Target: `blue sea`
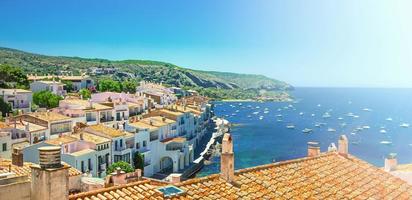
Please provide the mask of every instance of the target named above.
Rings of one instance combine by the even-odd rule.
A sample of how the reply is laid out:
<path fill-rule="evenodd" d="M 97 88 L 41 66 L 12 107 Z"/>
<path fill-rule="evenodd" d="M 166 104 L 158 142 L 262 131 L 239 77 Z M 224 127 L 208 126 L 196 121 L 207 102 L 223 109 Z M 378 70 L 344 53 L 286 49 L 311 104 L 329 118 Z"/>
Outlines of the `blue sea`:
<path fill-rule="evenodd" d="M 349 138 L 349 153 L 381 168 L 384 164 L 384 158 L 390 153 L 397 153 L 398 163 L 412 163 L 412 89 L 390 89 L 332 88 L 297 88 L 292 93 L 296 101 L 290 103 L 268 102 L 215 102 L 215 114 L 228 120 L 235 125 L 231 131 L 234 142 L 235 160 L 235 168 L 238 169 L 307 156 L 307 141 L 320 141 L 321 151 L 326 151 L 329 144 L 333 142 L 337 145 L 338 138 L 343 133 Z M 215 158 L 212 165 L 206 165 L 197 176 L 203 176 L 214 173 L 218 173 L 220 169 L 219 158 Z M 304 128 L 313 129 L 311 133 L 302 133 Z M 399 125 L 411 123 L 411 127 L 403 127 Z M 287 129 L 286 125 L 294 125 L 295 129 Z M 315 125 L 324 125 L 319 128 Z"/>

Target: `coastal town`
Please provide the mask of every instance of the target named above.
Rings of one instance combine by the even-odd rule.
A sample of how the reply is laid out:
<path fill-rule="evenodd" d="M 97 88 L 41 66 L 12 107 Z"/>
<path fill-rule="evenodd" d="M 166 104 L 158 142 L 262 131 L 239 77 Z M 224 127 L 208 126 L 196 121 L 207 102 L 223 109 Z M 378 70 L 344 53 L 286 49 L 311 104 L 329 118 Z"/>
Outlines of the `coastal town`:
<path fill-rule="evenodd" d="M 0 124 L 0 199 L 70 199 L 74 200 L 87 199 L 288 199 L 305 199 L 313 196 L 336 199 L 343 198 L 358 199 L 390 197 L 392 199 L 408 199 L 412 198 L 411 173 L 407 169 L 409 165 L 397 165 L 396 155 L 389 155 L 385 160 L 385 167 L 380 169 L 349 154 L 349 139 L 343 134 L 338 141 L 338 147 L 332 143 L 326 152 L 321 153 L 318 142 L 308 142 L 307 157 L 243 169 L 235 170 L 233 142 L 228 121 L 214 116 L 212 103 L 207 97 L 201 96 L 195 91 L 187 91 L 174 87 L 166 87 L 161 84 L 141 81 L 133 93 L 117 92 L 94 92 L 87 99 L 77 91 L 94 87 L 94 81 L 88 75 L 76 76 L 28 76 L 30 90 L 10 88 L 0 90 L 1 98 L 10 104 L 12 109 Z M 33 109 L 33 92 L 47 91 L 62 97 L 57 106 L 51 109 L 43 108 Z M 208 160 L 209 156 L 220 156 L 220 173 L 198 178 L 194 178 L 196 174 Z M 73 82 L 74 89 L 68 94 L 61 80 L 68 80 Z"/>

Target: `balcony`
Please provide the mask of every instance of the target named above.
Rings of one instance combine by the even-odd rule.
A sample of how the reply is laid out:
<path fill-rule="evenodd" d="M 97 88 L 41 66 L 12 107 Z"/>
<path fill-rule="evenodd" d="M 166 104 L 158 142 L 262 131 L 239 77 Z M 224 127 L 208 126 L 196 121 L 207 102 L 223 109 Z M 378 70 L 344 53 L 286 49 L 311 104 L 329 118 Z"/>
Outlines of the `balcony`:
<path fill-rule="evenodd" d="M 166 146 L 166 151 L 183 151 L 183 147 L 179 146 L 181 147 L 175 146 Z"/>
<path fill-rule="evenodd" d="M 116 147 L 115 150 L 116 151 L 122 151 L 126 149 L 128 149 L 124 146 L 120 147 Z"/>
<path fill-rule="evenodd" d="M 113 121 L 113 118 L 111 117 L 102 117 L 101 119 L 100 117 L 100 122 L 104 123 L 102 122 L 108 122 Z"/>
<path fill-rule="evenodd" d="M 138 150 L 140 152 L 138 153 L 145 154 L 147 153 L 150 152 L 150 149 L 146 148 L 141 148 Z"/>
<path fill-rule="evenodd" d="M 106 169 L 106 163 L 101 164 L 99 165 L 99 169 L 97 170 L 101 171 L 105 171 Z"/>

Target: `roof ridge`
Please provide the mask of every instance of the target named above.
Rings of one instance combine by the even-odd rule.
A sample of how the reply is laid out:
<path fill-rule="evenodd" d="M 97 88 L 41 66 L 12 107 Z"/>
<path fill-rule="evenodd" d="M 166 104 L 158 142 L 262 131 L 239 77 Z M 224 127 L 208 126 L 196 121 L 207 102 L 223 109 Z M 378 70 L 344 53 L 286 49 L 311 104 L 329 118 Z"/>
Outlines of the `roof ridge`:
<path fill-rule="evenodd" d="M 339 156 L 339 154 L 338 153 L 334 151 L 335 152 L 329 152 L 321 153 L 320 155 L 311 157 L 306 157 L 289 160 L 266 164 L 252 167 L 240 169 L 235 171 L 235 175 L 237 175 L 245 173 L 257 171 L 279 166 L 294 163 L 296 163 L 304 161 L 316 159 L 322 157 L 330 156 L 335 155 Z"/>

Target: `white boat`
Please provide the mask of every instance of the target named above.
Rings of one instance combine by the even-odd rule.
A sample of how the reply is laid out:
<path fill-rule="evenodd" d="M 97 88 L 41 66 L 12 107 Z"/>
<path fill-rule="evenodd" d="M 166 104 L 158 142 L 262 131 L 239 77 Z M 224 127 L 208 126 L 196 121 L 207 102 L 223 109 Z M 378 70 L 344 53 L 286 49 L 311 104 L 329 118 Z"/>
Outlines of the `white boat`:
<path fill-rule="evenodd" d="M 342 127 L 344 127 L 348 124 L 344 123 L 341 123 L 340 126 Z"/>
<path fill-rule="evenodd" d="M 393 121 L 393 119 L 389 117 L 390 118 L 386 118 L 386 121 Z"/>
<path fill-rule="evenodd" d="M 264 111 L 265 114 L 269 113 L 269 111 L 265 110 L 267 111 Z"/>
<path fill-rule="evenodd" d="M 240 106 L 242 106 L 242 103 L 237 104 Z"/>
<path fill-rule="evenodd" d="M 284 120 L 280 119 L 277 119 L 277 122 L 282 122 Z"/>
<path fill-rule="evenodd" d="M 393 144 L 392 143 L 391 141 L 381 141 L 380 144 L 389 145 Z"/>
<path fill-rule="evenodd" d="M 249 115 L 246 117 L 250 118 L 253 116 Z"/>
<path fill-rule="evenodd" d="M 327 131 L 330 132 L 336 132 L 336 129 L 330 128 L 328 128 Z"/>
<path fill-rule="evenodd" d="M 291 108 L 294 106 L 290 104 L 289 103 L 288 107 Z"/>
<path fill-rule="evenodd" d="M 301 112 L 298 114 L 302 116 L 302 115 L 305 113 Z"/>
<path fill-rule="evenodd" d="M 343 120 L 343 118 L 341 117 L 339 117 L 338 120 Z"/>
<path fill-rule="evenodd" d="M 317 107 L 321 107 L 321 104 L 318 104 Z"/>
<path fill-rule="evenodd" d="M 238 110 L 234 111 L 237 113 L 240 111 Z"/>
<path fill-rule="evenodd" d="M 323 118 L 330 118 L 332 116 L 327 112 L 323 114 L 322 117 Z"/>
<path fill-rule="evenodd" d="M 270 110 L 267 108 L 263 109 L 266 110 Z"/>
<path fill-rule="evenodd" d="M 309 133 L 313 132 L 313 130 L 308 128 L 306 128 L 301 131 L 304 133 Z"/>
<path fill-rule="evenodd" d="M 322 126 L 318 123 L 316 123 L 315 126 L 316 127 L 320 128 Z"/>
<path fill-rule="evenodd" d="M 356 135 L 356 133 L 354 132 L 349 133 L 352 135 Z"/>
<path fill-rule="evenodd" d="M 254 107 L 257 109 L 258 109 L 261 107 L 259 106 Z"/>
<path fill-rule="evenodd" d="M 358 115 L 354 115 L 353 118 L 359 118 L 359 116 Z"/>
<path fill-rule="evenodd" d="M 346 116 L 351 117 L 355 116 L 354 115 L 354 114 L 350 112 L 349 114 L 348 112 Z"/>
<path fill-rule="evenodd" d="M 316 114 L 311 114 L 312 117 L 316 116 L 314 115 Z"/>
<path fill-rule="evenodd" d="M 260 116 L 259 119 L 261 120 L 265 117 L 262 116 Z"/>
<path fill-rule="evenodd" d="M 276 115 L 276 117 L 283 117 L 281 116 L 283 115 L 280 114 Z"/>
<path fill-rule="evenodd" d="M 256 115 L 260 113 L 258 112 L 253 112 L 252 114 Z"/>
<path fill-rule="evenodd" d="M 405 128 L 409 128 L 410 124 L 406 123 L 402 123 L 400 126 L 400 127 Z"/>
<path fill-rule="evenodd" d="M 354 131 L 359 132 L 363 130 L 363 128 L 361 127 L 356 128 Z"/>
<path fill-rule="evenodd" d="M 288 129 L 295 129 L 295 126 L 292 124 L 290 124 L 285 127 Z"/>
<path fill-rule="evenodd" d="M 279 109 L 276 110 L 280 112 L 281 110 L 283 110 L 279 108 Z"/>
<path fill-rule="evenodd" d="M 370 112 L 372 111 L 372 109 L 366 108 L 364 108 L 363 111 Z"/>
<path fill-rule="evenodd" d="M 361 127 L 364 129 L 370 129 L 370 126 L 364 125 L 366 126 Z"/>
<path fill-rule="evenodd" d="M 383 129 L 379 131 L 381 132 L 379 133 L 387 133 L 387 131 Z"/>

